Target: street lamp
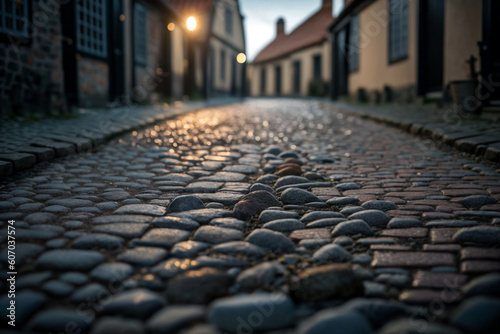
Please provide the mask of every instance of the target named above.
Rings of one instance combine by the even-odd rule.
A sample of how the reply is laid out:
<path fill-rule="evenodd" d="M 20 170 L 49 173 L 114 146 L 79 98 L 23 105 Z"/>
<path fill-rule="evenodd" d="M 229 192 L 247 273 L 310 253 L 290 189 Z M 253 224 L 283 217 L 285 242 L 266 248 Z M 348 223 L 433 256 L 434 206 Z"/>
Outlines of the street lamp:
<path fill-rule="evenodd" d="M 187 19 L 186 23 L 187 29 L 190 31 L 194 31 L 196 28 L 197 24 L 196 19 L 192 16 L 191 16 Z"/>

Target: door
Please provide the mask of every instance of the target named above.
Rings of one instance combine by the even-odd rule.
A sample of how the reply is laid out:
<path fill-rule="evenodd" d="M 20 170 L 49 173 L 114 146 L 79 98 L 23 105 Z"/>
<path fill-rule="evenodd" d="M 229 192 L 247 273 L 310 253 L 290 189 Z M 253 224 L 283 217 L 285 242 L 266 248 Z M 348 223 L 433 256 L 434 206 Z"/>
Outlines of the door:
<path fill-rule="evenodd" d="M 500 16 L 500 2 L 496 0 L 483 0 L 483 25 L 482 29 L 483 39 L 480 45 L 481 69 L 481 75 L 483 79 L 483 96 L 485 96 L 483 103 L 486 106 L 491 105 L 500 106 Z"/>
<path fill-rule="evenodd" d="M 347 46 L 348 46 L 347 39 L 347 32 L 349 28 L 349 25 L 341 30 L 335 34 L 333 45 L 334 62 L 333 67 L 334 70 L 333 75 L 333 98 L 335 99 L 339 97 L 348 95 L 348 71 Z"/>
<path fill-rule="evenodd" d="M 77 69 L 76 42 L 75 7 L 75 1 L 70 1 L 60 6 L 62 37 L 62 48 L 64 79 L 64 92 L 66 100 L 66 105 L 69 107 L 78 105 L 78 73 Z"/>
<path fill-rule="evenodd" d="M 301 91 L 301 65 L 300 61 L 295 61 L 293 64 L 293 93 L 296 95 L 300 95 Z"/>
<path fill-rule="evenodd" d="M 231 58 L 231 94 L 232 96 L 236 96 L 237 94 L 237 73 L 236 54 L 233 54 Z"/>
<path fill-rule="evenodd" d="M 124 46 L 124 30 L 123 21 L 120 15 L 124 15 L 123 0 L 113 0 L 109 2 L 110 11 L 108 11 L 109 15 L 108 19 L 109 21 L 109 39 L 108 59 L 109 67 L 109 97 L 110 101 L 121 101 L 125 88 L 125 83 Z"/>
<path fill-rule="evenodd" d="M 275 67 L 275 95 L 279 96 L 280 94 L 281 96 L 281 85 L 282 87 L 281 80 L 281 76 L 282 78 L 281 71 L 281 65 L 280 67 L 279 65 Z"/>
<path fill-rule="evenodd" d="M 418 90 L 419 95 L 425 95 L 432 92 L 442 92 L 443 88 L 443 75 L 444 67 L 443 63 L 444 43 L 444 13 L 445 7 L 444 0 L 419 0 L 419 77 Z"/>

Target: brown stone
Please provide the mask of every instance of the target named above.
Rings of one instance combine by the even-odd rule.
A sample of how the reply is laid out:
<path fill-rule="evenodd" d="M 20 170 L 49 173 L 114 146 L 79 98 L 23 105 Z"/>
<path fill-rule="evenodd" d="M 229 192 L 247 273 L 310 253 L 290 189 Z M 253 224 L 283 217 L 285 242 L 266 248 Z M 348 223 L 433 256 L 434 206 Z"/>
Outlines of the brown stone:
<path fill-rule="evenodd" d="M 246 220 L 256 214 L 260 214 L 264 210 L 270 207 L 275 206 L 279 206 L 281 205 L 275 196 L 268 192 L 263 190 L 257 190 L 246 195 L 236 204 L 233 211 L 235 216 L 240 219 Z"/>
<path fill-rule="evenodd" d="M 296 158 L 290 157 L 284 160 L 286 164 L 290 163 L 299 165 L 303 165 L 303 162 L 300 160 Z"/>
<path fill-rule="evenodd" d="M 460 229 L 458 228 L 432 228 L 430 234 L 431 238 L 431 242 L 434 244 L 451 243 L 453 243 L 453 237 L 455 233 Z"/>
<path fill-rule="evenodd" d="M 462 298 L 462 294 L 458 291 L 441 290 L 423 289 L 414 289 L 410 290 L 405 290 L 400 294 L 399 301 L 409 304 L 423 304 L 428 305 L 434 302 L 438 303 L 438 305 L 454 303 L 458 303 Z"/>
<path fill-rule="evenodd" d="M 293 175 L 299 176 L 302 174 L 302 170 L 299 165 L 295 165 L 293 166 L 289 166 L 281 169 L 276 172 L 275 171 L 275 175 L 279 177 Z"/>
<path fill-rule="evenodd" d="M 410 251 L 413 249 L 409 246 L 401 245 L 379 244 L 372 244 L 371 246 L 370 244 L 370 249 L 374 251 Z"/>
<path fill-rule="evenodd" d="M 334 298 L 346 298 L 361 295 L 363 292 L 363 286 L 360 280 L 354 274 L 350 264 L 346 263 L 342 264 L 334 264 L 311 268 L 307 269 L 298 276 L 299 280 L 298 287 L 290 286 L 291 293 L 297 300 L 304 301 L 309 301 L 313 302 L 326 300 Z"/>
<path fill-rule="evenodd" d="M 461 246 L 457 244 L 424 244 L 423 246 L 423 250 L 425 251 L 429 251 L 448 252 L 458 252 L 461 248 Z"/>
<path fill-rule="evenodd" d="M 436 272 L 424 271 L 418 271 L 415 275 L 412 285 L 413 287 L 424 288 L 439 288 L 458 289 L 467 282 L 468 278 L 466 275 L 453 273 Z"/>
<path fill-rule="evenodd" d="M 422 228 L 418 227 L 417 228 L 413 228 L 391 229 L 387 229 L 383 231 L 382 230 L 381 236 L 400 237 L 421 238 L 426 237 L 428 232 L 428 228 Z"/>
<path fill-rule="evenodd" d="M 443 212 L 426 212 L 422 214 L 422 218 L 426 220 L 430 220 L 447 219 L 451 219 L 456 217 L 456 215 L 454 214 Z"/>
<path fill-rule="evenodd" d="M 468 247 L 461 250 L 461 260 L 477 259 L 488 260 L 496 260 L 500 261 L 500 249 L 496 248 L 482 248 L 472 247 Z"/>
<path fill-rule="evenodd" d="M 330 239 L 331 237 L 330 232 L 325 228 L 316 228 L 312 229 L 307 229 L 297 230 L 293 231 L 290 235 L 290 239 L 294 240 L 313 239 Z"/>
<path fill-rule="evenodd" d="M 185 304 L 185 303 L 204 304 L 227 294 L 229 288 L 233 282 L 233 277 L 225 273 L 212 268 L 204 268 L 197 270 L 189 271 L 174 278 L 168 283 L 166 294 L 169 302 Z"/>
<path fill-rule="evenodd" d="M 453 253 L 427 252 L 384 252 L 376 251 L 374 254 L 374 258 L 372 262 L 372 267 L 422 267 L 445 266 L 455 266 L 455 261 Z"/>
<path fill-rule="evenodd" d="M 486 273 L 491 272 L 500 271 L 500 261 L 474 260 L 468 260 L 462 262 L 460 267 L 460 271 L 466 274 L 471 274 Z"/>

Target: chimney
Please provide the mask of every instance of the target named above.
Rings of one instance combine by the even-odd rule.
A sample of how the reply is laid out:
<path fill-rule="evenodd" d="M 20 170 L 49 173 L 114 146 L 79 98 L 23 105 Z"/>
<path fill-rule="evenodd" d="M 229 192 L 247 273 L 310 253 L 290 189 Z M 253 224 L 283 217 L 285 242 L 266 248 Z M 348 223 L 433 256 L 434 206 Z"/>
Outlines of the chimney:
<path fill-rule="evenodd" d="M 323 0 L 322 5 L 323 8 L 328 7 L 332 7 L 332 0 Z"/>
<path fill-rule="evenodd" d="M 285 34 L 285 22 L 283 18 L 279 18 L 277 21 L 277 25 L 276 26 L 277 28 L 276 37 L 284 36 Z"/>

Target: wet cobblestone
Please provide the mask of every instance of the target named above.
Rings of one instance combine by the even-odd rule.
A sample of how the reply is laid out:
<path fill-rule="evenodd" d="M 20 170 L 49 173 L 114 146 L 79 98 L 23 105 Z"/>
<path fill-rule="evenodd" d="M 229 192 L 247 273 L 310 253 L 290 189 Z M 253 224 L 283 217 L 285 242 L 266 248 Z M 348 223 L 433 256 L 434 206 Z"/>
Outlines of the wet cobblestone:
<path fill-rule="evenodd" d="M 19 330 L 38 332 L 63 331 L 67 322 L 74 322 L 83 333 L 119 332 L 125 328 L 147 333 L 206 330 L 210 333 L 243 332 L 318 333 L 337 325 L 339 330 L 356 321 L 360 333 L 392 333 L 417 330 L 399 319 L 423 319 L 444 333 L 475 332 L 469 315 L 488 308 L 480 332 L 494 332 L 498 315 L 499 295 L 488 287 L 498 286 L 498 276 L 482 276 L 500 271 L 499 239 L 500 171 L 497 166 L 478 163 L 454 151 L 442 151 L 431 142 L 419 139 L 393 128 L 323 107 L 315 100 L 253 100 L 183 115 L 117 138 L 93 152 L 42 163 L 29 170 L 15 174 L 0 183 L 0 268 L 5 272 L 7 219 L 16 219 Z M 438 316 L 432 314 L 435 300 L 444 308 Z M 416 305 L 430 314 L 414 314 Z M 81 309 L 87 310 L 93 317 L 82 316 Z"/>

